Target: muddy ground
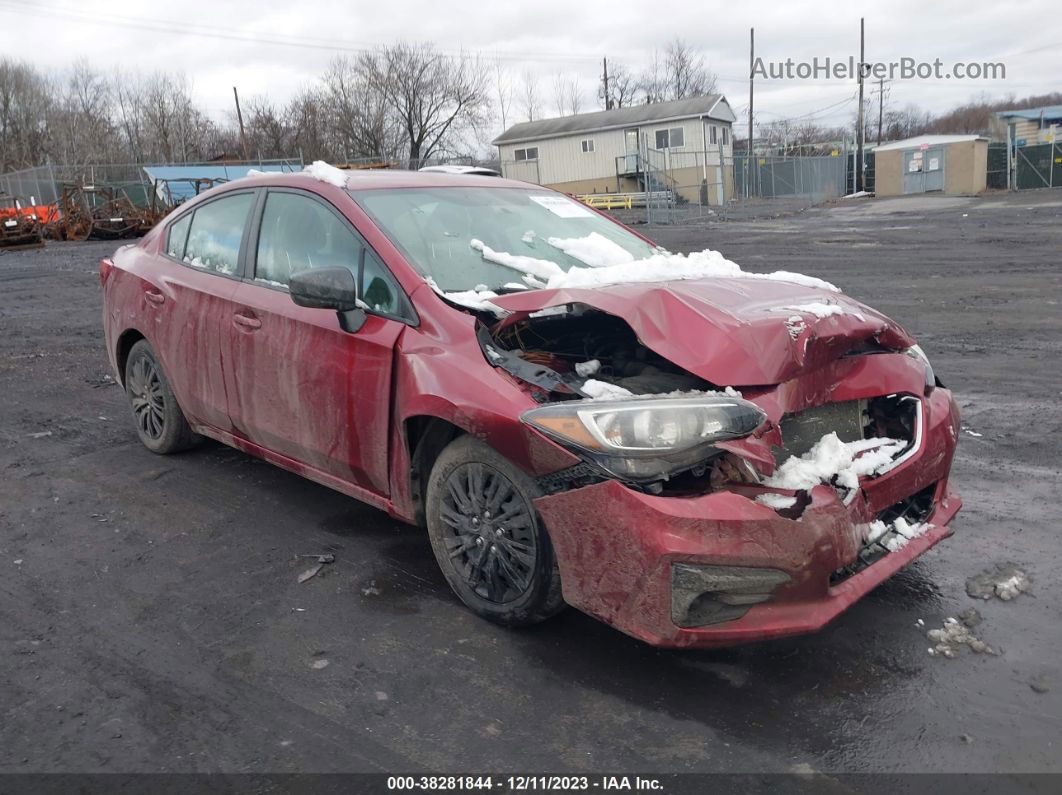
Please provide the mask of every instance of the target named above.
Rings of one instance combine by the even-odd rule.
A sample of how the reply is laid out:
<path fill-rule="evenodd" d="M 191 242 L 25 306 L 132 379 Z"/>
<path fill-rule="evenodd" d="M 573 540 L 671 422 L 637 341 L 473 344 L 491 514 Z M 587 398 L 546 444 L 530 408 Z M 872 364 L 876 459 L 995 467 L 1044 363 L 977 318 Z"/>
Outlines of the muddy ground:
<path fill-rule="evenodd" d="M 676 250 L 716 247 L 751 270 L 791 269 L 821 276 L 896 318 L 920 337 L 941 378 L 958 392 L 965 427 L 953 477 L 966 502 L 953 537 L 884 585 L 818 635 L 722 651 L 675 653 L 645 646 L 574 611 L 530 631 L 505 631 L 473 617 L 454 600 L 435 567 L 425 535 L 336 493 L 214 443 L 177 457 L 157 458 L 138 444 L 122 393 L 110 380 L 102 345 L 96 262 L 113 244 L 51 244 L 45 249 L 0 256 L 0 771 L 325 771 L 438 769 L 452 772 L 667 771 L 1062 771 L 1062 540 L 1059 529 L 1062 369 L 1062 192 L 984 199 L 851 200 L 771 219 L 650 230 L 660 242 Z M 929 655 L 926 631 L 972 606 L 984 616 L 973 632 L 1002 654 Z M 1032 578 L 1031 591 L 1010 600 L 974 600 L 965 593 L 966 579 L 1000 563 L 1014 563 Z M 333 552 L 337 561 L 305 584 L 295 582 L 313 554 Z"/>

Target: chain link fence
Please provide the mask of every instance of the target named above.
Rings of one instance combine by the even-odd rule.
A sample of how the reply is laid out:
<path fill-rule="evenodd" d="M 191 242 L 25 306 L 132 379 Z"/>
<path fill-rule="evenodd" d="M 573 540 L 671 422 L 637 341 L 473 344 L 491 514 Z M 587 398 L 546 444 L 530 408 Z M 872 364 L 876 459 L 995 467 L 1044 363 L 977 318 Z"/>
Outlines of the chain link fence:
<path fill-rule="evenodd" d="M 63 184 L 75 184 L 81 186 L 103 186 L 122 189 L 131 201 L 142 207 L 148 206 L 155 188 L 145 168 L 187 168 L 191 177 L 197 168 L 221 169 L 223 175 L 230 166 L 237 170 L 233 176 L 242 176 L 248 167 L 281 166 L 291 170 L 301 170 L 302 162 L 296 158 L 267 160 L 185 163 L 131 164 L 82 164 L 46 165 L 7 173 L 0 176 L 0 193 L 16 196 L 29 203 L 40 206 L 54 204 L 59 201 Z"/>
<path fill-rule="evenodd" d="M 1052 142 L 1038 145 L 1019 147 L 1015 149 L 1014 174 L 1015 186 L 1018 190 L 1057 187 L 1062 187 L 1062 145 Z"/>

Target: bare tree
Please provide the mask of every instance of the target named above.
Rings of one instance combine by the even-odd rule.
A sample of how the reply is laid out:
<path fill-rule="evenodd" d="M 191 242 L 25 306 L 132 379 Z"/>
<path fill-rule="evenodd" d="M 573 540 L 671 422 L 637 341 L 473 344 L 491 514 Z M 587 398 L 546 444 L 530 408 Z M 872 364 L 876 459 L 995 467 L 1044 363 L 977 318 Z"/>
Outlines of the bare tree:
<path fill-rule="evenodd" d="M 715 74 L 709 70 L 703 56 L 680 38 L 676 37 L 665 48 L 663 53 L 653 50 L 648 63 L 639 76 L 638 86 L 646 103 L 677 100 L 706 95 L 714 92 L 718 82 Z"/>
<path fill-rule="evenodd" d="M 599 88 L 598 99 L 601 107 L 607 109 L 611 99 L 611 107 L 615 109 L 629 106 L 635 103 L 636 95 L 639 88 L 638 81 L 626 65 L 617 63 L 609 64 L 608 98 L 605 96 L 603 80 Z"/>
<path fill-rule="evenodd" d="M 644 103 L 651 104 L 668 100 L 668 84 L 666 60 L 655 48 L 651 53 L 648 63 L 639 75 L 637 82 L 637 87 L 641 92 Z"/>
<path fill-rule="evenodd" d="M 508 72 L 498 59 L 494 64 L 495 90 L 502 129 L 507 129 L 514 96 L 514 89 L 511 81 Z"/>
<path fill-rule="evenodd" d="M 533 121 L 540 116 L 540 100 L 537 80 L 531 71 L 528 70 L 523 73 L 521 97 L 524 114 L 527 118 L 527 121 Z"/>
<path fill-rule="evenodd" d="M 331 128 L 323 108 L 326 103 L 322 99 L 322 91 L 312 88 L 305 88 L 291 100 L 285 110 L 285 122 L 289 131 L 289 150 L 283 154 L 290 157 L 298 154 L 308 160 L 324 159 L 336 160 L 338 147 L 334 145 Z"/>
<path fill-rule="evenodd" d="M 7 58 L 0 58 L 0 170 L 7 170 L 37 165 L 44 162 L 49 153 L 47 119 L 52 101 L 51 87 L 46 79 L 27 64 L 16 62 Z"/>
<path fill-rule="evenodd" d="M 555 76 L 553 84 L 554 96 L 554 106 L 558 116 L 576 115 L 581 111 L 582 104 L 579 77 L 558 72 Z"/>
<path fill-rule="evenodd" d="M 717 85 L 717 76 L 708 69 L 704 57 L 680 38 L 676 37 L 665 49 L 665 60 L 668 84 L 668 94 L 670 99 L 676 100 L 705 95 L 713 93 Z"/>
<path fill-rule="evenodd" d="M 361 60 L 354 61 L 340 56 L 331 63 L 323 81 L 323 92 L 326 107 L 331 111 L 331 126 L 335 133 L 337 153 L 342 153 L 343 160 L 352 157 L 396 157 L 403 144 L 399 121 L 382 87 L 376 83 Z"/>
<path fill-rule="evenodd" d="M 389 108 L 397 117 L 406 141 L 412 166 L 446 149 L 451 137 L 466 129 L 472 129 L 484 122 L 488 115 L 489 97 L 486 75 L 478 59 L 462 55 L 455 57 L 440 54 L 432 44 L 412 44 L 400 43 L 380 48 L 359 57 L 358 65 L 370 88 L 380 93 Z"/>
<path fill-rule="evenodd" d="M 268 157 L 283 156 L 289 149 L 290 129 L 283 109 L 277 109 L 265 96 L 255 96 L 248 101 L 244 113 L 246 122 L 245 127 L 247 141 L 252 153 L 264 154 Z"/>

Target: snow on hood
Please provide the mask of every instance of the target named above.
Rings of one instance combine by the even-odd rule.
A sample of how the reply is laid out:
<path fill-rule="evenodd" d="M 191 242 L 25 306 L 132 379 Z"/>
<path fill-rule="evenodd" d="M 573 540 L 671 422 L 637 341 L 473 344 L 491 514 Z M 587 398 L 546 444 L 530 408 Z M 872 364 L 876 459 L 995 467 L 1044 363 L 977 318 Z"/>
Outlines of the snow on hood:
<path fill-rule="evenodd" d="M 647 258 L 635 260 L 629 252 L 600 234 L 595 232 L 581 238 L 549 238 L 547 242 L 552 246 L 589 265 L 587 268 L 573 267 L 566 271 L 554 261 L 539 258 L 496 251 L 477 239 L 470 240 L 470 247 L 481 253 L 484 259 L 520 272 L 550 289 L 577 287 L 597 287 L 619 284 L 665 282 L 697 279 L 757 279 L 782 281 L 837 293 L 840 289 L 822 279 L 788 271 L 777 271 L 767 274 L 746 272 L 737 264 L 727 259 L 719 252 L 708 249 L 687 255 L 674 254 L 660 248 Z"/>
<path fill-rule="evenodd" d="M 748 386 L 776 384 L 796 376 L 802 369 L 827 363 L 858 347 L 864 340 L 875 339 L 887 349 L 900 350 L 915 343 L 904 330 L 883 315 L 833 290 L 745 273 L 740 277 L 687 279 L 658 283 L 624 283 L 593 287 L 573 287 L 534 290 L 489 298 L 492 304 L 513 314 L 501 322 L 507 325 L 545 308 L 580 303 L 621 318 L 631 326 L 642 343 L 673 363 L 713 383 Z M 819 304 L 838 308 L 823 311 Z"/>

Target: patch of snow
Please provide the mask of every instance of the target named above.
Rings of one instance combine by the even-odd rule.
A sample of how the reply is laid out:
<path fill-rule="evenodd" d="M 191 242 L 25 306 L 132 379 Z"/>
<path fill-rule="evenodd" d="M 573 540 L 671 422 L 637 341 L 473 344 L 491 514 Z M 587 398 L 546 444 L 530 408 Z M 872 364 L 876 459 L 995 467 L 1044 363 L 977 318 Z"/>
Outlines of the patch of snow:
<path fill-rule="evenodd" d="M 901 517 L 897 517 L 889 529 L 893 530 L 893 535 L 883 540 L 882 544 L 890 551 L 896 551 L 906 546 L 911 540 L 924 534 L 932 526 L 927 523 L 921 523 L 911 524 Z"/>
<path fill-rule="evenodd" d="M 1025 591 L 1028 585 L 1028 581 L 1023 574 L 1017 574 L 997 584 L 995 589 L 997 595 L 1001 600 L 1008 601 L 1014 598 L 1019 594 Z"/>
<path fill-rule="evenodd" d="M 552 289 L 594 287 L 628 283 L 638 283 L 717 278 L 739 278 L 783 281 L 817 289 L 840 292 L 835 285 L 818 278 L 787 271 L 777 271 L 765 274 L 744 271 L 735 263 L 726 259 L 718 251 L 706 250 L 689 254 L 674 254 L 658 248 L 647 258 L 585 268 L 573 267 L 566 272 L 552 261 L 492 250 L 478 239 L 471 239 L 470 247 L 480 252 L 485 260 L 522 272 L 530 285 Z M 551 243 L 561 243 L 561 239 L 550 239 Z"/>
<path fill-rule="evenodd" d="M 252 168 L 248 170 L 245 176 L 248 177 L 258 177 L 265 176 L 269 174 L 269 172 L 264 171 Z"/>
<path fill-rule="evenodd" d="M 271 286 L 285 289 L 289 289 L 288 285 L 280 282 L 268 279 L 261 277 L 255 277 L 254 281 L 260 283 Z"/>
<path fill-rule="evenodd" d="M 437 294 L 458 305 L 478 311 L 488 311 L 499 317 L 503 317 L 507 314 L 506 310 L 492 303 L 490 299 L 499 297 L 497 293 L 489 290 L 474 290 L 450 292 L 443 291 L 438 285 L 433 278 L 429 277 L 425 280 Z"/>
<path fill-rule="evenodd" d="M 789 496 L 771 493 L 765 493 L 756 496 L 755 501 L 768 507 L 775 510 L 779 510 L 789 508 L 796 504 L 797 500 L 796 496 Z"/>
<path fill-rule="evenodd" d="M 561 305 L 559 306 L 549 307 L 530 313 L 529 317 L 534 318 L 539 318 L 553 316 L 563 315 L 568 313 L 568 309 L 567 305 Z"/>
<path fill-rule="evenodd" d="M 594 287 L 625 283 L 637 283 L 716 278 L 742 278 L 786 281 L 809 287 L 839 292 L 837 287 L 820 279 L 785 271 L 778 271 L 768 274 L 760 274 L 743 271 L 738 265 L 724 258 L 718 251 L 705 250 L 687 255 L 666 253 L 656 253 L 644 259 L 594 268 L 574 268 L 549 278 L 547 288 L 562 288 Z"/>
<path fill-rule="evenodd" d="M 628 251 L 618 244 L 597 232 L 591 232 L 588 236 L 576 238 L 564 238 L 550 237 L 547 242 L 554 247 L 592 267 L 602 267 L 622 264 L 634 261 L 634 256 Z"/>
<path fill-rule="evenodd" d="M 634 396 L 633 393 L 626 389 L 617 385 L 593 379 L 589 379 L 582 385 L 581 390 L 592 399 L 620 399 Z"/>
<path fill-rule="evenodd" d="M 974 598 L 989 599 L 993 596 L 1005 601 L 1009 601 L 1030 589 L 1031 581 L 1026 573 L 1013 564 L 1002 564 L 975 577 L 969 578 L 966 583 L 966 590 L 968 595 Z"/>
<path fill-rule="evenodd" d="M 532 230 L 528 230 L 521 236 L 521 241 L 528 244 L 532 244 L 536 238 L 536 233 Z"/>
<path fill-rule="evenodd" d="M 480 252 L 485 260 L 519 271 L 537 279 L 548 281 L 564 273 L 563 269 L 553 261 L 520 255 L 515 255 L 504 252 L 497 252 L 484 244 L 481 240 L 473 238 L 469 244 L 472 249 Z"/>
<path fill-rule="evenodd" d="M 849 194 L 842 197 L 844 199 L 855 198 L 868 197 L 872 194 L 866 191 L 860 191 Z"/>
<path fill-rule="evenodd" d="M 502 286 L 506 289 L 521 290 L 525 290 L 530 289 L 529 285 L 515 282 L 508 282 Z"/>
<path fill-rule="evenodd" d="M 833 483 L 850 491 L 858 488 L 858 478 L 875 474 L 890 462 L 907 445 L 903 441 L 886 438 L 875 438 L 846 443 L 840 441 L 834 431 L 822 437 L 807 453 L 800 457 L 792 456 L 780 465 L 775 473 L 764 481 L 764 485 L 791 490 L 808 490 L 821 483 Z"/>
<path fill-rule="evenodd" d="M 323 161 L 318 160 L 309 165 L 304 167 L 303 172 L 318 180 L 335 186 L 339 188 L 346 188 L 349 174 L 345 171 Z"/>
<path fill-rule="evenodd" d="M 576 373 L 581 377 L 586 377 L 596 373 L 600 370 L 601 364 L 596 358 L 588 361 L 576 363 L 575 368 Z"/>
<path fill-rule="evenodd" d="M 443 293 L 445 298 L 462 306 L 480 311 L 489 311 L 497 315 L 505 315 L 505 310 L 492 303 L 490 299 L 499 297 L 497 293 L 489 290 L 469 290 Z"/>
<path fill-rule="evenodd" d="M 803 318 L 798 315 L 793 315 L 786 319 L 785 324 L 790 337 L 795 340 L 805 331 L 807 327 Z"/>
<path fill-rule="evenodd" d="M 983 437 L 983 434 L 972 430 L 968 428 L 964 427 L 962 430 L 966 433 L 975 438 L 979 438 Z"/>
<path fill-rule="evenodd" d="M 964 645 L 976 653 L 985 653 L 998 656 L 999 651 L 994 649 L 973 634 L 970 627 L 953 617 L 949 617 L 944 620 L 942 628 L 927 630 L 926 637 L 936 645 L 928 649 L 929 655 L 954 658 Z"/>
<path fill-rule="evenodd" d="M 593 384 L 591 391 L 599 393 L 590 395 L 585 401 L 611 401 L 628 399 L 645 400 L 668 399 L 683 399 L 700 398 L 709 396 L 718 397 L 723 396 L 741 398 L 741 393 L 729 386 L 721 390 L 689 390 L 685 391 L 679 390 L 663 393 L 634 394 L 622 387 L 605 382 L 589 379 L 581 389 L 586 393 L 586 384 Z M 601 389 L 598 385 L 603 384 L 610 389 Z"/>
<path fill-rule="evenodd" d="M 813 315 L 818 318 L 822 319 L 831 316 L 849 314 L 864 322 L 866 317 L 859 312 L 836 303 L 812 302 L 812 303 L 790 306 L 780 307 L 781 310 L 788 311 L 794 311 Z M 787 319 L 787 324 L 792 318 Z"/>

